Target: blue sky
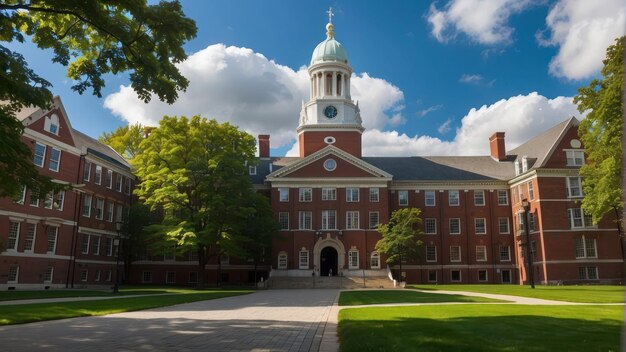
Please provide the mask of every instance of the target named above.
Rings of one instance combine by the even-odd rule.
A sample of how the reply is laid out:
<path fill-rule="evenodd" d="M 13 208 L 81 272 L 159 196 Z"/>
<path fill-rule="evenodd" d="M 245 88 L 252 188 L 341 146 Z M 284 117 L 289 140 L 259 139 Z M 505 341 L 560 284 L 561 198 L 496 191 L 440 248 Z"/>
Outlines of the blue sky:
<path fill-rule="evenodd" d="M 272 155 L 283 155 L 294 148 L 301 99 L 308 99 L 308 81 L 305 69 L 315 46 L 325 38 L 326 9 L 333 7 L 336 39 L 346 47 L 356 77 L 353 81 L 353 100 L 358 98 L 367 130 L 364 136 L 365 155 L 487 154 L 488 150 L 487 136 L 499 129 L 507 132 L 507 147 L 511 148 L 572 115 L 579 116 L 571 100 L 577 89 L 597 77 L 606 48 L 617 36 L 624 34 L 626 6 L 620 1 L 559 0 L 555 1 L 504 0 L 400 1 L 239 1 L 182 1 L 185 13 L 197 22 L 198 36 L 184 46 L 191 58 L 182 66 L 192 85 L 176 104 L 169 106 L 155 101 L 146 106 L 139 102 L 128 88 L 120 87 L 129 84 L 126 75 L 108 78 L 103 98 L 72 92 L 64 68 L 50 63 L 50 55 L 29 45 L 10 45 L 23 54 L 38 73 L 52 82 L 54 93 L 61 96 L 74 127 L 94 137 L 129 122 L 156 123 L 162 115 L 200 115 L 234 123 L 254 134 L 267 133 L 272 135 Z"/>

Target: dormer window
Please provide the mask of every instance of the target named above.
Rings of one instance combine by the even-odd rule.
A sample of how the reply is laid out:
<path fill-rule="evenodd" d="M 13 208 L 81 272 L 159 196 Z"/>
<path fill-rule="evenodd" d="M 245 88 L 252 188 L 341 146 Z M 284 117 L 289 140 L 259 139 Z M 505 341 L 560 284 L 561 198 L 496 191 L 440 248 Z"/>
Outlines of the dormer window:
<path fill-rule="evenodd" d="M 527 156 L 523 156 L 522 161 L 522 172 L 524 172 L 528 171 L 528 160 Z"/>
<path fill-rule="evenodd" d="M 56 135 L 58 135 L 59 125 L 59 120 L 57 115 L 55 114 L 50 115 L 52 116 L 46 117 L 45 122 L 44 128 L 46 131 Z"/>

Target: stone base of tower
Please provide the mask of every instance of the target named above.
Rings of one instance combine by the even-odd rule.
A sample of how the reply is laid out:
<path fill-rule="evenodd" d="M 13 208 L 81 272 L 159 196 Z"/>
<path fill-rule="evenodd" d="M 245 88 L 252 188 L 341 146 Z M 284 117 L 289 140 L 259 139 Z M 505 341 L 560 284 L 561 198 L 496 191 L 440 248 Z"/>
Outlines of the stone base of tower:
<path fill-rule="evenodd" d="M 304 131 L 299 134 L 300 157 L 303 158 L 320 150 L 330 144 L 359 158 L 362 156 L 361 151 L 362 147 L 361 140 L 361 131 L 353 131 L 325 130 L 323 131 Z"/>

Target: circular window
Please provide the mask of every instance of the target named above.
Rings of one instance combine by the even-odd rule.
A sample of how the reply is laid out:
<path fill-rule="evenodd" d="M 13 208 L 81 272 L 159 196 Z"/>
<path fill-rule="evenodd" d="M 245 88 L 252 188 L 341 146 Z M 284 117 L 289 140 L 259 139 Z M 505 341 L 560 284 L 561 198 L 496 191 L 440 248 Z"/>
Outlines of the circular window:
<path fill-rule="evenodd" d="M 581 146 L 581 144 L 580 140 L 576 139 L 572 139 L 570 142 L 570 146 L 573 148 L 580 148 Z"/>
<path fill-rule="evenodd" d="M 327 171 L 331 171 L 335 170 L 337 165 L 335 160 L 333 159 L 328 159 L 324 161 L 324 167 Z"/>
<path fill-rule="evenodd" d="M 336 139 L 334 137 L 330 136 L 324 138 L 324 142 L 327 144 L 332 144 L 336 142 Z"/>

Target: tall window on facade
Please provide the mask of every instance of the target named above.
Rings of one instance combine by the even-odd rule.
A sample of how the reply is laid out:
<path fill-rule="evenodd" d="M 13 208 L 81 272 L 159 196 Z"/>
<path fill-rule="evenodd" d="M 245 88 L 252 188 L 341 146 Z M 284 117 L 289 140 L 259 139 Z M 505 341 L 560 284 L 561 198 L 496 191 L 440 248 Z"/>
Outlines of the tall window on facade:
<path fill-rule="evenodd" d="M 487 261 L 487 253 L 486 246 L 484 245 L 479 245 L 477 246 L 476 247 L 476 261 Z"/>
<path fill-rule="evenodd" d="M 336 222 L 336 211 L 334 210 L 323 210 L 322 213 L 322 224 L 321 228 L 324 230 L 328 230 L 337 229 Z"/>
<path fill-rule="evenodd" d="M 44 199 L 44 208 L 48 209 L 52 209 L 53 207 L 53 194 L 54 193 L 50 192 L 48 193 L 47 193 Z"/>
<path fill-rule="evenodd" d="M 322 200 L 325 201 L 332 201 L 336 200 L 336 197 L 337 193 L 336 188 L 322 188 Z"/>
<path fill-rule="evenodd" d="M 508 197 L 508 191 L 506 190 L 499 190 L 497 191 L 498 201 L 498 205 L 503 205 L 501 206 L 507 205 L 509 204 Z"/>
<path fill-rule="evenodd" d="M 280 188 L 278 189 L 279 195 L 279 201 L 282 202 L 289 202 L 289 189 L 287 188 Z"/>
<path fill-rule="evenodd" d="M 39 191 L 35 189 L 31 189 L 30 192 L 30 197 L 29 202 L 30 206 L 37 207 L 39 206 Z"/>
<path fill-rule="evenodd" d="M 402 190 L 398 191 L 398 202 L 399 206 L 407 206 L 408 204 L 408 191 L 406 190 Z"/>
<path fill-rule="evenodd" d="M 95 209 L 96 211 L 95 215 L 96 219 L 102 220 L 103 219 L 104 207 L 104 199 L 100 198 L 96 198 L 96 205 Z"/>
<path fill-rule="evenodd" d="M 311 230 L 312 228 L 312 212 L 308 211 L 300 211 L 299 214 L 299 229 L 302 230 Z"/>
<path fill-rule="evenodd" d="M 584 280 L 596 280 L 599 278 L 598 273 L 597 267 L 593 266 L 589 266 L 587 267 L 579 267 L 579 279 Z"/>
<path fill-rule="evenodd" d="M 425 234 L 435 234 L 437 233 L 436 218 L 427 218 L 424 220 L 425 228 Z"/>
<path fill-rule="evenodd" d="M 341 96 L 342 92 L 342 76 L 341 74 L 337 74 L 336 83 L 336 91 L 338 96 Z"/>
<path fill-rule="evenodd" d="M 460 219 L 458 218 L 452 218 L 450 219 L 449 220 L 449 234 L 453 235 L 457 235 L 461 233 L 460 226 Z"/>
<path fill-rule="evenodd" d="M 474 204 L 477 206 L 484 206 L 485 204 L 485 195 L 483 190 L 475 190 L 474 193 Z"/>
<path fill-rule="evenodd" d="M 100 236 L 94 236 L 92 254 L 97 255 L 99 255 L 100 251 L 100 244 L 101 240 Z"/>
<path fill-rule="evenodd" d="M 379 212 L 377 211 L 371 211 L 373 212 L 369 212 L 369 229 L 374 229 L 378 226 L 379 222 Z"/>
<path fill-rule="evenodd" d="M 47 269 L 44 274 L 44 278 L 43 279 L 44 283 L 51 283 L 53 279 L 54 267 L 55 266 L 48 266 Z"/>
<path fill-rule="evenodd" d="M 169 284 L 175 284 L 176 282 L 176 272 L 172 271 L 167 271 L 166 274 L 166 283 Z"/>
<path fill-rule="evenodd" d="M 435 262 L 437 261 L 437 257 L 436 246 L 426 246 L 426 261 L 429 262 Z"/>
<path fill-rule="evenodd" d="M 527 156 L 523 156 L 522 161 L 522 172 L 524 172 L 528 171 L 529 167 L 528 158 Z"/>
<path fill-rule="evenodd" d="M 17 250 L 17 246 L 19 241 L 19 236 L 20 222 L 10 221 L 9 224 L 8 238 L 6 246 L 6 249 L 11 250 Z"/>
<path fill-rule="evenodd" d="M 475 218 L 475 233 L 478 234 L 485 234 L 487 233 L 486 228 L 486 219 L 484 218 Z"/>
<path fill-rule="evenodd" d="M 326 78 L 325 86 L 326 90 L 325 95 L 327 96 L 331 96 L 332 94 L 332 76 L 331 74 L 327 74 L 325 80 Z"/>
<path fill-rule="evenodd" d="M 379 188 L 369 188 L 369 201 L 372 202 L 379 202 Z"/>
<path fill-rule="evenodd" d="M 347 211 L 346 214 L 346 229 L 358 229 L 360 228 L 359 215 L 359 211 Z"/>
<path fill-rule="evenodd" d="M 510 251 L 510 246 L 502 246 L 502 244 L 499 248 L 500 261 L 503 262 L 508 262 L 511 260 Z"/>
<path fill-rule="evenodd" d="M 425 197 L 425 206 L 435 206 L 436 204 L 435 195 L 435 191 L 428 190 L 430 191 L 424 191 Z"/>
<path fill-rule="evenodd" d="M 142 282 L 144 283 L 148 283 L 152 282 L 152 272 L 150 271 L 143 271 L 142 274 Z"/>
<path fill-rule="evenodd" d="M 285 252 L 281 252 L 278 254 L 277 267 L 279 269 L 287 269 L 287 255 Z"/>
<path fill-rule="evenodd" d="M 114 203 L 110 202 L 108 204 L 107 202 L 106 220 L 108 222 L 112 222 L 113 220 L 114 207 Z"/>
<path fill-rule="evenodd" d="M 348 254 L 349 269 L 358 269 L 359 267 L 359 252 L 356 250 L 350 250 Z"/>
<path fill-rule="evenodd" d="M 112 256 L 113 252 L 113 239 L 109 237 L 107 237 L 105 241 L 106 252 L 106 256 Z"/>
<path fill-rule="evenodd" d="M 579 228 L 592 227 L 593 225 L 592 216 L 585 214 L 583 208 L 569 208 L 568 211 L 568 220 L 571 228 Z"/>
<path fill-rule="evenodd" d="M 370 265 L 371 269 L 380 269 L 381 267 L 380 260 L 380 256 L 378 252 L 372 252 L 371 254 L 370 261 Z"/>
<path fill-rule="evenodd" d="M 534 200 L 534 189 L 533 182 L 532 180 L 527 183 L 528 194 L 529 200 Z"/>
<path fill-rule="evenodd" d="M 449 206 L 459 206 L 460 203 L 459 198 L 459 191 L 457 190 L 450 190 L 449 192 L 448 190 Z"/>
<path fill-rule="evenodd" d="M 96 165 L 95 169 L 95 173 L 94 180 L 97 185 L 100 185 L 102 180 L 102 166 L 98 165 Z"/>
<path fill-rule="evenodd" d="M 116 178 L 115 189 L 117 192 L 122 192 L 122 176 L 120 174 L 116 174 Z"/>
<path fill-rule="evenodd" d="M 30 223 L 27 224 L 27 229 L 26 236 L 24 244 L 24 251 L 33 251 L 36 235 L 36 224 Z"/>
<path fill-rule="evenodd" d="M 53 208 L 59 211 L 62 211 L 64 206 L 64 201 L 65 191 L 60 191 L 58 192 L 53 194 Z"/>
<path fill-rule="evenodd" d="M 49 170 L 56 172 L 58 172 L 59 171 L 61 155 L 61 151 L 57 149 L 53 148 L 51 148 L 49 164 Z"/>
<path fill-rule="evenodd" d="M 47 231 L 47 252 L 50 253 L 55 253 L 58 233 L 58 227 L 52 226 L 48 226 Z"/>
<path fill-rule="evenodd" d="M 59 120 L 57 115 L 56 114 L 52 114 L 51 116 L 45 118 L 44 125 L 44 130 L 56 135 L 58 135 L 59 127 Z"/>
<path fill-rule="evenodd" d="M 302 202 L 311 202 L 312 200 L 312 189 L 310 188 L 300 188 L 299 191 L 299 201 Z"/>
<path fill-rule="evenodd" d="M 105 185 L 107 188 L 112 189 L 112 182 L 113 174 L 112 170 L 107 170 L 106 174 Z"/>
<path fill-rule="evenodd" d="M 582 197 L 583 193 L 581 183 L 581 177 L 568 177 L 566 178 L 567 190 L 567 196 L 571 198 L 575 198 Z"/>
<path fill-rule="evenodd" d="M 82 249 L 81 253 L 83 254 L 87 254 L 89 253 L 90 241 L 91 235 L 87 234 L 83 234 Z"/>
<path fill-rule="evenodd" d="M 279 212 L 279 225 L 281 230 L 289 230 L 289 213 L 287 212 Z"/>
<path fill-rule="evenodd" d="M 121 222 L 123 219 L 123 207 L 121 204 L 117 204 L 116 207 L 116 222 Z"/>
<path fill-rule="evenodd" d="M 86 161 L 85 160 L 83 167 L 83 180 L 84 182 L 88 182 L 90 181 L 91 171 L 91 163 Z"/>
<path fill-rule="evenodd" d="M 17 283 L 19 278 L 19 266 L 15 265 L 13 265 L 9 267 L 9 270 L 7 279 L 7 283 Z"/>
<path fill-rule="evenodd" d="M 46 150 L 46 146 L 42 144 L 38 143 L 35 143 L 35 147 L 33 161 L 34 165 L 41 167 L 43 167 L 44 163 L 45 154 Z"/>
<path fill-rule="evenodd" d="M 577 260 L 578 259 L 593 258 L 597 258 L 596 245 L 596 240 L 592 238 L 585 238 L 585 236 L 581 236 L 583 237 L 576 238 L 575 241 L 576 252 L 575 252 Z"/>
<path fill-rule="evenodd" d="M 500 217 L 499 219 L 498 217 L 499 227 L 499 233 L 502 234 L 510 234 L 509 219 L 508 217 Z"/>
<path fill-rule="evenodd" d="M 359 202 L 359 188 L 346 188 L 346 202 Z"/>
<path fill-rule="evenodd" d="M 124 192 L 126 195 L 130 195 L 131 193 L 131 182 L 132 182 L 131 178 L 126 178 L 125 181 L 125 192 Z"/>
<path fill-rule="evenodd" d="M 461 260 L 461 253 L 460 246 L 450 246 L 450 261 L 453 262 L 460 262 Z"/>
<path fill-rule="evenodd" d="M 569 166 L 580 166 L 584 165 L 584 151 L 582 150 L 566 150 L 566 165 Z"/>
<path fill-rule="evenodd" d="M 487 270 L 479 270 L 478 273 L 478 281 L 484 282 L 488 280 L 488 277 Z"/>
<path fill-rule="evenodd" d="M 25 201 L 26 195 L 26 186 L 22 186 L 22 189 L 18 196 L 13 199 L 13 201 L 17 204 L 23 205 Z"/>
<path fill-rule="evenodd" d="M 429 270 L 428 273 L 428 282 L 437 282 L 437 271 L 435 270 Z"/>
<path fill-rule="evenodd" d="M 299 269 L 308 269 L 309 267 L 309 251 L 307 250 L 301 250 L 299 253 Z"/>

